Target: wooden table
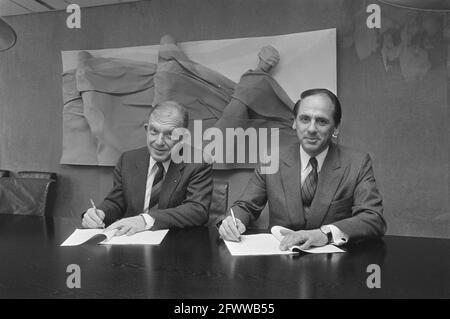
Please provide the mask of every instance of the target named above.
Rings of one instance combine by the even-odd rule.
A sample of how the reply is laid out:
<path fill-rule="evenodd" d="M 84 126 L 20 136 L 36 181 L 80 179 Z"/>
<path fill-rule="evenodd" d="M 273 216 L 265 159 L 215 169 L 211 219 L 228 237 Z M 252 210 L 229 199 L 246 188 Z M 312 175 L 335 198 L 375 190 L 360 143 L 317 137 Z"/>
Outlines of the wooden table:
<path fill-rule="evenodd" d="M 73 247 L 62 247 L 58 246 L 80 225 L 79 220 L 15 215 L 0 215 L 0 298 L 203 298 L 358 298 L 450 298 L 450 240 L 388 236 L 380 240 L 351 245 L 345 254 L 336 254 L 289 256 L 231 256 L 223 241 L 219 240 L 215 228 L 198 227 L 182 230 L 170 230 L 160 246 L 118 246 L 84 245 Z M 381 288 L 369 289 L 366 283 L 369 274 L 366 267 L 371 264 L 378 264 L 381 270 Z M 66 282 L 68 276 L 67 267 L 72 264 L 79 265 L 81 270 L 81 288 L 68 288 Z"/>

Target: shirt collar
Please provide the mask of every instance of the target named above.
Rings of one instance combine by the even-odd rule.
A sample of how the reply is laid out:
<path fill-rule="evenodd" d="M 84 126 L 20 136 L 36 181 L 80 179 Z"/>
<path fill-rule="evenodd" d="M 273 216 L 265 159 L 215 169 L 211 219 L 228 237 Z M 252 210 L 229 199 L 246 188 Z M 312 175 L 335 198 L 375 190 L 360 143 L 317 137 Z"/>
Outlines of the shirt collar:
<path fill-rule="evenodd" d="M 150 155 L 149 167 L 148 171 L 148 175 L 150 175 L 151 172 L 153 167 L 156 163 L 156 162 Z M 162 163 L 164 168 L 165 173 L 167 173 L 168 168 L 171 162 L 171 161 L 170 157 L 169 159 L 165 161 Z"/>
<path fill-rule="evenodd" d="M 309 161 L 311 156 L 306 153 L 303 149 L 301 145 L 300 146 L 301 168 L 302 172 L 306 170 L 307 169 L 309 165 Z M 317 171 L 320 172 L 329 149 L 329 145 L 327 148 L 318 155 L 316 157 L 318 164 Z"/>

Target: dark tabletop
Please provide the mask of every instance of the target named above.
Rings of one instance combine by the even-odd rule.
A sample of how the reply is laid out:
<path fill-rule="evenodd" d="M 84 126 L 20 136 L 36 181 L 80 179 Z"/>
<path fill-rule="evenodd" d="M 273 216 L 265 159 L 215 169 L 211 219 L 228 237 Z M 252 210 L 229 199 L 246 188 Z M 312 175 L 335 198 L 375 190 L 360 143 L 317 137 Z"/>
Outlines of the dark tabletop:
<path fill-rule="evenodd" d="M 80 225 L 79 220 L 12 215 L 0 215 L 0 298 L 257 298 L 450 298 L 450 240 L 438 239 L 386 236 L 381 240 L 365 242 L 349 246 L 347 253 L 292 256 L 231 256 L 223 241 L 219 240 L 215 228 L 198 227 L 182 230 L 170 230 L 160 246 L 122 246 L 84 245 L 73 247 L 60 247 L 61 243 Z M 368 289 L 366 282 L 369 274 L 366 267 L 371 264 L 378 264 L 381 270 L 381 288 Z M 80 265 L 81 272 L 81 288 L 69 289 L 66 284 L 68 275 L 67 267 L 72 264 Z"/>

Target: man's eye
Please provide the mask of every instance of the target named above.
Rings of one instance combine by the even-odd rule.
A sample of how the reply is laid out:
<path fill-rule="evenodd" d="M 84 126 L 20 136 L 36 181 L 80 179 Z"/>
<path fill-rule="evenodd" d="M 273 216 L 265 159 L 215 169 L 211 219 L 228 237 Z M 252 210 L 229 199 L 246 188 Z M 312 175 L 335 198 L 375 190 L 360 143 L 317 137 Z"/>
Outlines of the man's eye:
<path fill-rule="evenodd" d="M 305 123 L 309 122 L 309 118 L 305 117 L 301 117 L 299 118 L 300 122 Z"/>
<path fill-rule="evenodd" d="M 159 134 L 158 133 L 158 131 L 154 129 L 150 129 L 150 134 L 155 135 Z"/>
<path fill-rule="evenodd" d="M 320 125 L 328 125 L 329 122 L 327 120 L 319 119 L 318 118 L 317 123 Z"/>

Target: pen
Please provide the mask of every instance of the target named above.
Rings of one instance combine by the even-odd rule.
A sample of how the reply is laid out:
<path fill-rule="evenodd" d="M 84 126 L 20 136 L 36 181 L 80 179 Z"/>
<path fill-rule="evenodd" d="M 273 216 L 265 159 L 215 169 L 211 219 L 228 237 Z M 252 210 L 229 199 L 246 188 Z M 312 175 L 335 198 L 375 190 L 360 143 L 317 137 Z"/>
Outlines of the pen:
<path fill-rule="evenodd" d="M 233 221 L 237 229 L 237 224 L 235 216 L 233 211 L 231 207 L 230 211 L 231 209 L 231 213 L 233 220 Z"/>
<path fill-rule="evenodd" d="M 92 206 L 92 208 L 94 208 L 96 214 L 98 217 L 97 209 L 93 200 L 91 199 L 90 198 L 90 202 Z M 103 227 L 104 229 L 104 224 Z"/>
<path fill-rule="evenodd" d="M 231 207 L 230 209 L 231 213 L 235 227 L 237 228 L 235 229 L 238 229 L 237 222 L 233 211 Z M 238 241 L 240 241 L 239 235 L 237 238 L 238 238 Z"/>

